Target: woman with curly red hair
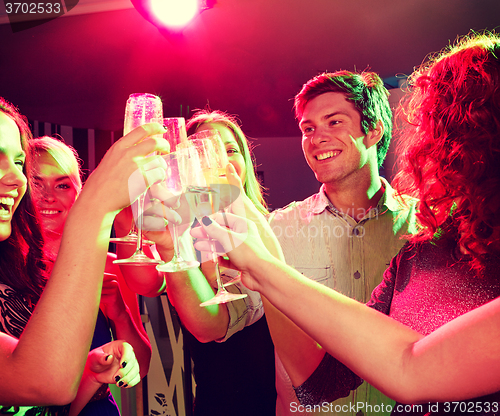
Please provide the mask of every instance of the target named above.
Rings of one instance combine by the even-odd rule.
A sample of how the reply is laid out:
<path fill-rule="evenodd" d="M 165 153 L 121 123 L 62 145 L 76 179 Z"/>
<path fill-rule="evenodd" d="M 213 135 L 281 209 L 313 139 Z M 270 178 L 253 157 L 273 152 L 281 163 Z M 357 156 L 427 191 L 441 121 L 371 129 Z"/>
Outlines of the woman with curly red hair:
<path fill-rule="evenodd" d="M 414 90 L 407 107 L 408 120 L 412 130 L 405 133 L 406 140 L 401 141 L 400 149 L 402 154 L 400 170 L 396 178 L 396 184 L 401 191 L 416 195 L 420 200 L 419 220 L 422 227 L 420 233 L 413 239 L 421 241 L 443 238 L 458 239 L 460 247 L 471 255 L 474 267 L 483 268 L 487 254 L 499 254 L 499 235 L 493 232 L 500 223 L 498 216 L 500 208 L 500 97 L 500 49 L 497 35 L 479 35 L 465 38 L 446 53 L 424 65 L 412 75 L 410 80 Z"/>
<path fill-rule="evenodd" d="M 401 169 L 396 182 L 400 191 L 419 198 L 419 230 L 392 261 L 381 284 L 376 288 L 367 307 L 302 276 L 296 271 L 277 260 L 264 249 L 253 224 L 238 217 L 227 215 L 232 232 L 206 217 L 202 222 L 205 230 L 225 247 L 231 247 L 228 235 L 242 243 L 228 254 L 233 265 L 243 271 L 242 280 L 250 289 L 258 291 L 329 352 L 307 381 L 296 389 L 303 411 L 351 412 L 351 409 L 339 409 L 324 399 L 336 386 L 324 385 L 336 359 L 397 402 L 393 408 L 361 403 L 355 411 L 416 415 L 441 414 L 500 414 L 500 262 L 500 36 L 490 33 L 469 35 L 431 59 L 410 77 L 413 93 L 405 108 L 410 127 L 404 130 L 401 142 Z M 196 248 L 206 250 L 206 242 L 199 241 Z M 201 238 L 202 231 L 194 229 L 193 234 Z"/>

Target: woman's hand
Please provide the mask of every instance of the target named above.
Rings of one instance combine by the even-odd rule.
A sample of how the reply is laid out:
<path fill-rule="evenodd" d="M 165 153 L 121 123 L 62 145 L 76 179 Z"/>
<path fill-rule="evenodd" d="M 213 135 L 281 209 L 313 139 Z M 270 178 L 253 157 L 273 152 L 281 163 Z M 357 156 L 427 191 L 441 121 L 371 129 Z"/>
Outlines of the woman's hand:
<path fill-rule="evenodd" d="M 173 195 L 164 185 L 164 181 L 151 186 L 147 193 L 148 197 L 145 205 L 144 222 L 145 237 L 156 243 L 156 248 L 164 261 L 169 261 L 173 255 L 174 249 L 174 245 L 172 240 L 174 231 L 171 227 L 175 226 L 178 238 L 179 238 L 191 227 L 194 217 L 184 194 L 178 195 Z"/>
<path fill-rule="evenodd" d="M 246 194 L 240 179 L 232 165 L 228 165 L 226 172 L 229 184 L 233 187 L 239 188 L 239 196 L 229 207 L 229 212 L 230 212 L 251 221 L 256 225 L 261 239 L 268 251 L 275 257 L 283 261 L 284 261 L 284 256 L 280 244 L 266 218 L 255 206 Z"/>
<path fill-rule="evenodd" d="M 93 195 L 91 199 L 100 201 L 95 209 L 102 209 L 106 212 L 115 212 L 129 205 L 151 185 L 162 180 L 165 175 L 165 163 L 161 156 L 153 156 L 145 157 L 155 152 L 169 152 L 169 145 L 165 139 L 155 136 L 164 132 L 163 127 L 157 123 L 150 123 L 136 128 L 111 146 L 98 166 L 87 180 L 82 192 L 80 199 L 87 194 Z"/>
<path fill-rule="evenodd" d="M 242 281 L 250 290 L 257 290 L 258 283 L 251 275 L 252 269 L 258 266 L 261 261 L 272 260 L 273 257 L 264 244 L 261 239 L 256 225 L 251 221 L 233 214 L 225 213 L 218 213 L 210 217 L 204 217 L 201 222 L 202 226 L 195 227 L 191 231 L 191 235 L 198 240 L 195 243 L 195 248 L 201 252 L 210 252 L 212 248 L 207 236 L 218 241 L 218 247 L 219 254 L 225 253 L 229 258 L 230 263 L 227 267 L 242 271 Z"/>
<path fill-rule="evenodd" d="M 131 387 L 137 384 L 140 380 L 139 365 L 136 359 L 132 346 L 124 341 L 118 340 L 106 344 L 90 351 L 87 360 L 85 370 L 86 375 L 93 379 L 98 383 L 115 384 L 119 387 L 124 388 Z"/>
<path fill-rule="evenodd" d="M 143 226 L 143 230 L 145 238 L 153 242 L 160 248 L 173 250 L 173 244 L 169 224 L 177 224 L 179 237 L 191 226 L 194 216 L 189 207 L 185 195 L 175 196 L 165 188 L 162 181 L 154 184 L 148 189 L 144 203 Z M 130 230 L 133 222 L 137 220 L 136 213 L 133 213 L 131 207 L 126 207 L 115 217 L 114 227 L 118 237 L 125 236 Z"/>
<path fill-rule="evenodd" d="M 139 365 L 137 361 L 132 346 L 126 342 L 121 340 L 108 343 L 92 350 L 88 354 L 87 359 L 76 397 L 72 402 L 70 407 L 69 416 L 77 416 L 93 396 L 103 384 L 115 384 L 119 387 L 126 388 L 136 385 L 140 380 Z"/>

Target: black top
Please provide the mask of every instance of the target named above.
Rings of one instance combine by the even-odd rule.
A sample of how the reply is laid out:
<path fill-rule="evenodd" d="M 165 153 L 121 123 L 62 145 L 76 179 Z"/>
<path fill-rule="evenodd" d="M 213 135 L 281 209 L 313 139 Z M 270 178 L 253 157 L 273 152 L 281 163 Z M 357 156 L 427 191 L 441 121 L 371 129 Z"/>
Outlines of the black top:
<path fill-rule="evenodd" d="M 196 383 L 196 393 L 194 409 L 194 416 L 274 416 L 276 411 L 275 365 L 274 348 L 265 316 L 255 323 L 234 334 L 224 342 L 217 342 L 201 343 L 183 327 L 184 343 L 190 352 L 194 365 L 194 375 Z"/>

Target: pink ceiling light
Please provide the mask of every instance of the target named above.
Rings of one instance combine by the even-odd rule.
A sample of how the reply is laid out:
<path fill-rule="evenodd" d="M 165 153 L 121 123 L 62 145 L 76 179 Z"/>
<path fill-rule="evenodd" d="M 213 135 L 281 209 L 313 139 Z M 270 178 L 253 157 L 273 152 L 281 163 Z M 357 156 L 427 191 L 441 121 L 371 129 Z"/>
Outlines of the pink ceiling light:
<path fill-rule="evenodd" d="M 131 0 L 134 6 L 144 18 L 156 26 L 161 31 L 166 31 L 179 32 L 200 13 L 205 10 L 211 8 L 215 5 L 216 0 Z"/>

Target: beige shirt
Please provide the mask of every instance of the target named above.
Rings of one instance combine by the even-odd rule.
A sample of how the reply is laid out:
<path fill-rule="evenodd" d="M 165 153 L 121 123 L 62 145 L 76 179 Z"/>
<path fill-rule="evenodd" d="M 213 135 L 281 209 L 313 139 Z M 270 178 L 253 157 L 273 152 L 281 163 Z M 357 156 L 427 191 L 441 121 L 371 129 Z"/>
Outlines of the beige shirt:
<path fill-rule="evenodd" d="M 248 289 L 239 281 L 225 288 L 230 292 L 236 294 L 247 294 L 247 297 L 240 301 L 230 302 L 226 303 L 229 316 L 229 321 L 227 331 L 224 338 L 215 341 L 220 342 L 224 342 L 237 332 L 242 330 L 246 327 L 258 321 L 264 314 L 264 310 L 261 297 L 259 293 Z M 226 269 L 220 273 L 224 284 L 240 277 L 240 272 L 230 269 Z M 216 281 L 214 287 L 216 290 Z"/>
<path fill-rule="evenodd" d="M 270 224 L 282 247 L 287 264 L 293 267 L 304 275 L 358 301 L 365 303 L 369 300 L 373 289 L 381 282 L 384 271 L 406 241 L 400 237 L 406 234 L 415 232 L 415 200 L 406 197 L 404 201 L 395 197 L 395 192 L 383 178 L 385 191 L 377 206 L 364 214 L 360 222 L 336 210 L 327 197 L 323 186 L 320 192 L 300 202 L 294 202 L 282 209 L 274 211 L 270 216 Z M 317 412 L 300 406 L 289 378 L 277 356 L 276 369 L 278 399 L 277 404 L 277 415 L 322 414 L 357 415 L 360 410 L 364 415 L 371 414 L 378 415 L 391 413 L 379 412 L 382 404 L 386 410 L 388 404 L 392 406 L 394 402 L 365 382 L 347 398 L 340 399 L 331 404 L 326 403 L 317 408 Z"/>

